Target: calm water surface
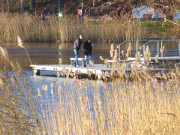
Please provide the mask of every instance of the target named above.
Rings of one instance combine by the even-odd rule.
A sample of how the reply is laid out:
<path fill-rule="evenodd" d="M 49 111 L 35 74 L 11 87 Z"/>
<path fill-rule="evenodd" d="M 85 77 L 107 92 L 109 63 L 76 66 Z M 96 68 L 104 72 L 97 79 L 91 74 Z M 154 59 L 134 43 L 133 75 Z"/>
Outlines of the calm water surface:
<path fill-rule="evenodd" d="M 71 43 L 64 43 L 60 44 L 56 43 L 24 43 L 24 45 L 28 52 L 31 58 L 31 61 L 35 64 L 70 64 L 70 57 L 74 57 L 73 46 L 73 44 Z M 17 43 L 0 43 L 0 45 L 8 49 L 8 51 L 15 60 L 19 62 L 21 66 L 24 70 L 31 71 L 30 64 L 29 60 L 26 54 L 25 50 L 17 46 Z M 96 63 L 102 63 L 99 58 L 99 56 L 101 56 L 109 58 L 109 56 L 110 44 L 106 44 L 102 43 L 103 44 L 97 43 L 99 44 L 93 44 L 93 58 L 94 58 Z M 84 57 L 83 50 L 81 50 L 80 53 L 80 57 Z"/>
<path fill-rule="evenodd" d="M 70 57 L 74 57 L 73 47 L 73 43 L 62 43 L 58 44 L 58 43 L 35 42 L 33 43 L 25 43 L 23 44 L 27 50 L 31 58 L 31 61 L 35 64 L 70 64 Z M 14 59 L 20 63 L 21 67 L 25 70 L 29 72 L 31 72 L 30 63 L 25 50 L 19 47 L 18 47 L 16 42 L 10 43 L 6 43 L 0 42 L 0 46 L 2 46 L 6 48 L 13 58 Z M 110 43 L 94 43 L 93 46 L 93 51 L 92 55 L 94 60 L 95 58 L 95 63 L 97 63 L 101 64 L 102 62 L 99 58 L 99 56 L 102 56 L 106 58 L 110 58 L 109 49 L 110 51 Z M 170 56 L 178 56 L 178 43 L 176 42 L 165 42 L 162 44 L 166 46 L 166 54 Z M 151 55 L 154 56 L 157 54 L 157 43 L 152 43 L 148 45 L 151 51 Z M 130 43 L 128 43 L 121 47 L 121 49 L 127 49 L 128 44 Z M 78 57 L 84 57 L 83 50 L 80 50 L 80 56 Z M 135 49 L 136 47 L 132 45 L 132 53 L 134 52 L 135 54 Z M 115 46 L 115 49 L 117 47 L 118 43 L 117 43 L 113 45 Z M 83 48 L 83 45 L 80 47 Z M 158 46 L 161 47 L 161 45 Z"/>

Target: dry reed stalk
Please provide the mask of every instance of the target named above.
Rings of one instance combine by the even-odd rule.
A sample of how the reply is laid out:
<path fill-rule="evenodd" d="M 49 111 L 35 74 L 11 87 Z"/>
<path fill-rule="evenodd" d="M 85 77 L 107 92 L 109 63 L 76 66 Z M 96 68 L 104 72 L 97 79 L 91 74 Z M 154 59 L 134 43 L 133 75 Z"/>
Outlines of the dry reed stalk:
<path fill-rule="evenodd" d="M 76 79 L 78 75 L 78 71 L 76 70 L 74 73 L 74 79 Z"/>
<path fill-rule="evenodd" d="M 146 46 L 146 49 L 144 53 L 144 57 L 145 65 L 148 66 L 150 61 L 151 53 L 150 54 L 149 46 Z"/>
<path fill-rule="evenodd" d="M 116 61 L 117 61 L 118 56 L 117 49 L 114 50 L 114 55 L 113 60 Z"/>
<path fill-rule="evenodd" d="M 48 86 L 47 85 L 43 85 L 42 88 L 44 91 L 48 91 Z"/>
<path fill-rule="evenodd" d="M 155 58 L 155 62 L 158 63 L 158 55 L 156 55 Z"/>
<path fill-rule="evenodd" d="M 0 16 L 1 20 L 0 25 L 1 34 L 0 39 L 2 41 L 16 41 L 15 37 L 16 37 L 15 33 L 16 34 L 23 38 L 23 41 L 53 41 L 70 42 L 74 42 L 74 40 L 81 32 L 83 35 L 87 35 L 87 37 L 91 37 L 93 41 L 97 42 L 101 41 L 106 42 L 121 42 L 122 40 L 135 39 L 140 39 L 144 37 L 140 23 L 141 22 L 136 22 L 136 25 L 134 22 L 127 19 L 121 19 L 121 23 L 120 24 L 118 19 L 115 19 L 110 22 L 106 22 L 106 24 L 104 27 L 104 22 L 102 19 L 94 20 L 88 18 L 82 23 L 77 20 L 77 18 L 68 16 L 60 20 L 56 20 L 58 19 L 52 17 L 45 21 L 42 21 L 41 18 L 36 17 L 27 15 L 28 14 L 2 14 L 1 12 Z M 117 29 L 120 28 L 122 29 Z"/>
<path fill-rule="evenodd" d="M 125 54 L 123 49 L 121 52 L 122 56 L 123 55 Z"/>
<path fill-rule="evenodd" d="M 131 54 L 131 52 L 132 48 L 130 43 L 129 46 L 127 50 L 126 57 L 127 59 Z"/>
<path fill-rule="evenodd" d="M 0 46 L 1 55 L 8 61 L 9 61 L 10 57 L 9 59 L 9 55 L 7 49 L 4 48 Z"/>
<path fill-rule="evenodd" d="M 43 96 L 41 94 L 41 90 L 42 89 L 38 88 L 38 97 L 39 97 Z"/>
<path fill-rule="evenodd" d="M 115 52 L 114 48 L 114 44 L 111 44 L 110 53 L 110 57 L 113 58 L 114 56 L 114 50 Z"/>
<path fill-rule="evenodd" d="M 24 49 L 25 50 L 28 57 L 31 65 L 32 65 L 32 64 L 28 51 L 27 53 L 27 49 L 23 46 L 23 43 L 20 37 L 18 36 L 17 35 L 17 40 L 18 46 Z"/>
<path fill-rule="evenodd" d="M 103 61 L 104 61 L 104 60 L 103 56 L 98 57 Z"/>
<path fill-rule="evenodd" d="M 28 83 L 29 81 L 23 77 L 22 69 L 21 69 L 17 63 L 12 61 L 10 56 L 7 57 L 6 53 L 5 51 L 3 55 L 3 52 L 0 58 L 1 64 L 3 64 L 3 69 L 0 65 L 0 74 L 3 75 L 0 79 L 1 81 L 0 88 L 1 90 L 0 95 L 0 105 L 1 111 L 0 109 L 0 114 L 2 114 L 0 117 L 0 123 L 2 123 L 3 131 L 0 133 L 5 134 L 10 134 L 14 133 L 19 134 L 35 134 L 35 132 L 39 134 L 40 132 L 40 127 L 39 120 L 41 116 L 38 115 L 36 108 L 35 110 L 36 103 L 34 103 L 35 99 L 35 94 L 29 86 L 30 86 Z M 40 89 L 38 91 L 38 96 L 41 96 Z M 5 50 L 1 48 L 1 51 Z"/>
<path fill-rule="evenodd" d="M 94 63 L 91 59 L 89 62 L 90 62 L 91 67 L 94 67 Z"/>
<path fill-rule="evenodd" d="M 60 77 L 61 76 L 59 71 L 58 73 L 57 71 L 57 77 Z"/>
<path fill-rule="evenodd" d="M 165 56 L 164 55 L 164 51 L 163 48 L 160 48 L 161 57 Z"/>

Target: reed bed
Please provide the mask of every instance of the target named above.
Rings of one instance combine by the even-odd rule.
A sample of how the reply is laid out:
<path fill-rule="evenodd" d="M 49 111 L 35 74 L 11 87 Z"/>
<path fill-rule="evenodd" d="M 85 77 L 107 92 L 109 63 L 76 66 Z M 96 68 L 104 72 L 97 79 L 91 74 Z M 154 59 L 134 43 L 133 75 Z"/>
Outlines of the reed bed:
<path fill-rule="evenodd" d="M 179 122 L 180 117 L 179 106 L 180 108 L 179 101 L 179 75 L 178 71 L 167 74 L 156 75 L 153 77 L 144 70 L 144 76 L 141 77 L 139 73 L 133 72 L 134 80 L 133 82 L 124 77 L 118 80 L 108 83 L 102 81 L 100 82 L 92 82 L 85 80 L 75 80 L 73 84 L 68 82 L 56 81 L 49 85 L 45 85 L 40 88 L 41 93 L 38 99 L 41 100 L 43 105 L 49 104 L 48 109 L 43 109 L 46 114 L 46 123 L 47 127 L 42 129 L 48 134 L 130 134 L 169 134 L 178 135 L 180 123 Z M 164 78 L 160 81 L 155 77 Z M 166 79 L 168 75 L 172 79 Z M 51 98 L 51 102 L 47 100 Z"/>
<path fill-rule="evenodd" d="M 71 134 L 129 134 L 127 135 L 136 134 L 169 134 L 178 135 L 180 131 L 179 126 L 180 128 L 180 99 L 179 82 L 180 78 L 179 65 L 177 64 L 175 69 L 167 73 L 162 72 L 153 74 L 149 73 L 147 69 L 151 65 L 147 62 L 146 62 L 143 69 L 139 71 L 135 63 L 134 70 L 128 75 L 124 69 L 128 66 L 124 63 L 120 65 L 117 63 L 113 65 L 113 69 L 117 70 L 119 76 L 118 80 L 114 75 L 114 71 L 107 73 L 103 76 L 104 80 L 109 77 L 114 78 L 112 82 L 100 81 L 79 80 L 74 77 L 74 82 L 68 82 L 57 79 L 50 84 L 46 82 L 40 87 L 37 83 L 38 88 L 33 88 L 29 81 L 23 77 L 23 72 L 18 64 L 11 59 L 5 48 L 0 47 L 1 52 L 0 79 L 0 134 L 7 134 Z M 117 60 L 117 53 L 112 44 L 110 53 L 113 60 Z M 150 56 L 149 48 L 147 46 L 145 53 L 146 59 L 147 61 Z M 140 57 L 137 53 L 136 58 L 137 66 L 140 61 L 139 58 Z M 24 47 L 21 40 L 18 40 L 19 46 Z M 130 46 L 127 52 L 130 52 Z M 106 58 L 100 58 L 105 61 Z"/>
<path fill-rule="evenodd" d="M 40 117 L 38 117 L 38 109 L 36 108 L 37 102 L 35 102 L 35 94 L 30 86 L 30 82 L 25 78 L 23 76 L 23 71 L 20 66 L 17 62 L 12 61 L 12 59 L 7 52 L 8 51 L 4 48 L 0 47 L 0 62 L 1 60 L 0 69 L 0 133 L 1 135 L 8 134 L 6 135 L 13 134 L 38 134 L 41 132 L 40 123 Z"/>
<path fill-rule="evenodd" d="M 180 75 L 179 70 L 179 64 L 176 65 L 176 69 L 167 73 L 164 72 L 152 74 L 146 69 L 151 66 L 148 61 L 151 54 L 150 55 L 148 45 L 145 52 L 145 68 L 139 71 L 138 68 L 138 63 L 140 63 L 140 55 L 136 54 L 136 60 L 134 70 L 128 76 L 124 69 L 127 67 L 126 63 L 113 65 L 115 69 L 120 77 L 109 83 L 102 81 L 74 80 L 74 83 L 71 83 L 59 81 L 54 81 L 50 86 L 45 85 L 38 91 L 44 93 L 37 98 L 44 102 L 41 104 L 51 104 L 48 108 L 53 108 L 47 116 L 46 114 L 46 122 L 49 127 L 45 130 L 47 134 L 114 134 L 112 135 L 121 134 L 150 134 L 169 134 L 178 135 L 180 131 L 179 128 L 180 113 L 179 96 L 180 95 L 179 86 Z M 117 53 L 112 44 L 110 53 L 113 60 L 117 60 Z M 113 70 L 111 73 L 105 73 L 104 80 L 109 77 L 114 78 Z M 101 58 L 105 63 L 105 58 Z M 45 112 L 50 110 L 43 109 Z M 47 99 L 53 99 L 49 102 Z"/>
<path fill-rule="evenodd" d="M 55 17 L 51 17 L 43 21 L 40 17 L 28 15 L 27 13 L 23 14 L 0 13 L 0 19 L 1 17 L 0 26 L 0 41 L 16 41 L 16 36 L 19 35 L 22 39 L 24 41 L 35 41 L 66 42 L 74 42 L 74 40 L 80 35 L 78 34 L 83 34 L 85 38 L 91 37 L 90 38 L 95 42 L 119 42 L 130 39 L 140 39 L 145 37 L 140 22 L 136 21 L 137 22 L 129 20 L 131 19 L 125 18 L 120 20 L 118 19 L 114 19 L 111 21 L 106 21 L 106 20 L 102 18 L 98 19 L 91 19 L 87 17 L 84 17 L 84 21 L 80 22 L 76 16 L 65 16 L 62 18 L 58 19 Z"/>

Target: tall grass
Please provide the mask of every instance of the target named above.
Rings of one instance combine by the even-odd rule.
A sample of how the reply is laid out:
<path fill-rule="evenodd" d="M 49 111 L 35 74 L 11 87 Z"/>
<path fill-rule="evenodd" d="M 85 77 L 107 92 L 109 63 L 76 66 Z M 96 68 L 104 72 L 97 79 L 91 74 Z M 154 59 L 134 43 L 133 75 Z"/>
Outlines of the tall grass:
<path fill-rule="evenodd" d="M 44 81 L 44 85 L 38 87 L 37 91 L 33 92 L 34 90 L 28 80 L 23 77 L 23 72 L 18 63 L 13 62 L 6 49 L 0 47 L 0 61 L 1 59 L 0 71 L 0 134 L 80 134 L 151 134 L 169 134 L 178 135 L 180 131 L 179 126 L 180 128 L 180 98 L 179 83 L 180 77 L 179 66 L 176 64 L 176 69 L 166 73 L 163 72 L 151 74 L 147 69 L 150 65 L 145 62 L 145 68 L 140 70 L 135 66 L 134 70 L 128 75 L 124 67 L 127 67 L 125 63 L 113 65 L 113 69 L 115 69 L 120 77 L 115 79 L 111 82 L 80 80 L 75 79 L 73 83 L 58 81 L 53 81 L 49 86 Z M 109 77 L 114 78 L 114 71 L 105 73 L 103 77 L 105 79 Z M 147 58 L 151 56 L 147 49 L 145 53 Z M 113 55 L 116 59 L 116 52 L 112 46 Z M 136 62 L 139 62 L 138 54 Z"/>
<path fill-rule="evenodd" d="M 5 134 L 38 134 L 41 132 L 40 123 L 40 117 L 38 116 L 38 112 L 36 106 L 37 102 L 35 102 L 35 95 L 33 91 L 30 86 L 30 84 L 27 79 L 23 77 L 23 72 L 20 66 L 17 62 L 12 61 L 11 57 L 10 57 L 5 48 L 0 47 L 0 62 L 1 60 L 0 69 L 0 134 L 4 135 Z"/>
<path fill-rule="evenodd" d="M 118 67 L 118 73 L 121 77 L 109 83 L 101 81 L 75 80 L 74 83 L 55 81 L 48 86 L 45 81 L 43 86 L 38 88 L 36 97 L 27 80 L 23 78 L 22 70 L 17 63 L 11 61 L 9 56 L 1 47 L 1 60 L 2 64 L 0 70 L 1 77 L 0 78 L 0 124 L 1 122 L 0 131 L 1 134 L 76 134 L 169 134 L 178 135 L 180 123 L 179 124 L 180 117 L 179 78 L 180 80 L 179 68 L 177 67 L 175 71 L 170 72 L 166 74 L 164 73 L 152 75 L 146 69 L 141 71 L 135 70 L 130 74 L 131 79 L 128 78 L 124 69 L 124 65 Z M 106 74 L 106 78 L 110 75 Z"/>
<path fill-rule="evenodd" d="M 47 129 L 43 129 L 49 134 L 130 134 L 169 134 L 178 135 L 180 130 L 179 131 L 180 122 L 179 124 L 180 116 L 179 81 L 180 77 L 178 64 L 176 65 L 176 69 L 167 73 L 164 72 L 151 74 L 147 69 L 150 65 L 146 60 L 145 68 L 138 70 L 137 66 L 129 75 L 125 70 L 126 64 L 124 63 L 120 65 L 118 64 L 114 65 L 115 69 L 120 77 L 120 78 L 108 83 L 101 81 L 102 82 L 94 81 L 90 82 L 86 80 L 75 80 L 74 84 L 60 81 L 61 82 L 54 82 L 49 86 L 46 85 L 39 89 L 40 94 L 39 98 L 42 102 L 43 105 L 48 103 L 52 109 L 47 110 L 43 109 L 44 112 L 51 112 L 46 115 L 46 121 Z M 114 74 L 114 70 L 110 73 L 105 73 L 104 78 L 111 77 L 113 78 Z M 147 61 L 150 56 L 148 46 L 145 53 Z M 139 62 L 138 54 L 136 62 Z M 52 102 L 47 100 L 52 98 Z M 117 55 L 114 52 L 114 57 Z"/>
<path fill-rule="evenodd" d="M 133 82 L 124 77 L 111 83 L 99 82 L 89 82 L 85 80 L 76 80 L 75 85 L 70 83 L 62 82 L 55 82 L 53 87 L 48 85 L 49 89 L 45 91 L 42 87 L 40 92 L 44 93 L 42 97 L 39 97 L 39 99 L 43 98 L 44 104 L 46 104 L 47 99 L 52 98 L 52 102 L 48 101 L 53 110 L 49 109 L 50 113 L 46 115 L 46 125 L 48 126 L 48 130 L 44 129 L 49 134 L 119 134 L 151 134 L 169 134 L 178 135 L 180 123 L 179 122 L 180 118 L 179 101 L 180 103 L 179 94 L 179 74 L 177 75 L 178 71 L 167 74 L 163 74 L 157 77 L 161 78 L 165 78 L 161 81 L 157 81 L 159 80 L 146 72 L 148 71 L 142 71 L 144 75 L 142 78 L 138 72 L 133 72 L 131 76 L 134 77 Z M 168 75 L 171 79 L 165 79 Z"/>
<path fill-rule="evenodd" d="M 78 34 L 83 34 L 86 38 L 90 37 L 94 42 L 118 42 L 129 39 L 139 39 L 144 38 L 143 31 L 139 22 L 135 22 L 130 20 L 130 19 L 125 18 L 120 20 L 119 19 L 115 19 L 111 21 L 105 21 L 103 18 L 95 20 L 87 17 L 84 17 L 84 21 L 80 22 L 77 17 L 73 16 L 66 16 L 60 19 L 55 18 L 57 17 L 52 17 L 44 21 L 39 17 L 34 16 L 30 16 L 27 14 L 16 14 L 0 13 L 0 41 L 16 41 L 16 36 L 19 35 L 22 39 L 24 41 L 53 41 L 70 42 L 74 42 L 74 40 L 80 35 Z"/>

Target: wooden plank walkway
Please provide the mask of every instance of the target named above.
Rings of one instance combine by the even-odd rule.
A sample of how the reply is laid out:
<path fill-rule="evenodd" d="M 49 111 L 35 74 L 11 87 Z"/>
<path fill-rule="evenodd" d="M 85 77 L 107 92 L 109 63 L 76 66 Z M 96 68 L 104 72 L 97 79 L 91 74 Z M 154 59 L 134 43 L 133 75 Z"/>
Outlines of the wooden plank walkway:
<path fill-rule="evenodd" d="M 92 74 L 102 74 L 106 71 L 110 71 L 113 69 L 111 68 L 107 68 L 107 65 L 103 64 L 95 64 L 94 67 L 84 67 L 82 66 L 78 67 L 74 67 L 70 65 L 30 65 L 30 66 L 33 70 L 35 75 L 36 74 L 38 75 L 40 71 L 60 71 L 64 69 L 66 70 L 70 70 L 71 68 L 72 72 L 78 71 L 78 73 L 87 73 L 87 71 L 91 71 Z"/>
<path fill-rule="evenodd" d="M 103 64 L 94 64 L 94 67 L 82 67 L 84 66 L 78 67 L 74 67 L 70 65 L 30 65 L 30 66 L 33 70 L 35 75 L 40 75 L 40 71 L 55 71 L 60 72 L 64 70 L 68 72 L 68 71 L 72 70 L 73 74 L 75 72 L 77 72 L 78 75 L 85 74 L 87 75 L 88 72 L 92 72 L 90 73 L 98 76 L 98 79 L 102 79 L 102 77 L 105 73 L 106 72 L 116 71 L 115 72 L 117 71 L 115 70 L 111 67 L 112 68 L 108 68 L 107 65 Z M 158 72 L 165 71 L 169 71 L 169 69 L 159 68 L 149 68 L 148 70 L 152 72 Z M 134 69 L 125 69 L 126 72 L 129 73 Z M 143 69 L 141 68 L 143 67 L 139 68 L 139 70 Z"/>

